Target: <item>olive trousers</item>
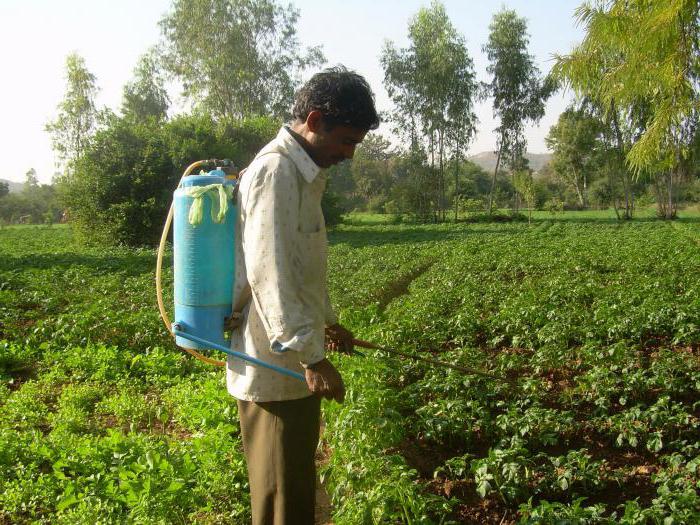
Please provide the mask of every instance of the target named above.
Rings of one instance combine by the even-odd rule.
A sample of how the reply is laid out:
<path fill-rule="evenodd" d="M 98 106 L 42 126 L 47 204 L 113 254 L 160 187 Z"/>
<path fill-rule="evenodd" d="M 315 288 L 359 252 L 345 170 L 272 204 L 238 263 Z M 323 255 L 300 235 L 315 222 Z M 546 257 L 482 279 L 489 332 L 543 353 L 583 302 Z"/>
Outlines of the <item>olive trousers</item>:
<path fill-rule="evenodd" d="M 320 398 L 314 395 L 305 398 L 287 401 L 257 402 L 237 400 L 244 451 L 248 467 L 253 525 L 314 525 L 316 480 L 315 455 L 320 433 Z"/>

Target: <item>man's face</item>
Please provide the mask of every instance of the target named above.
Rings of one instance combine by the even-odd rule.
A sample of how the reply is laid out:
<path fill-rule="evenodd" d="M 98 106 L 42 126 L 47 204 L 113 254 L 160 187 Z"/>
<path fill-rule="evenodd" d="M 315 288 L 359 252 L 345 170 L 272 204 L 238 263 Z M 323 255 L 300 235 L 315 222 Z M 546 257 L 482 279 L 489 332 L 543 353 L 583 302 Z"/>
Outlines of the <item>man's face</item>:
<path fill-rule="evenodd" d="M 320 168 L 328 168 L 347 159 L 352 159 L 357 145 L 361 143 L 366 135 L 367 131 L 344 125 L 336 125 L 330 128 L 323 123 L 316 132 L 315 131 L 309 141 L 313 149 L 314 160 Z"/>

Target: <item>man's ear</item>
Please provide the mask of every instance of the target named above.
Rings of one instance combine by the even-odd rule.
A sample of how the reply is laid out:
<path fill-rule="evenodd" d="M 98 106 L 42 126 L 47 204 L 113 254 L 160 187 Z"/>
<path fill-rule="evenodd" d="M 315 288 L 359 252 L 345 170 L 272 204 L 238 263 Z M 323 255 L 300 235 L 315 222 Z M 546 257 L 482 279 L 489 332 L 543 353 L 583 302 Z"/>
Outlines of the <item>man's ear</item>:
<path fill-rule="evenodd" d="M 307 116 L 306 122 L 307 128 L 311 131 L 315 133 L 319 133 L 322 129 L 323 123 L 323 116 L 321 112 L 317 110 L 312 110 Z"/>

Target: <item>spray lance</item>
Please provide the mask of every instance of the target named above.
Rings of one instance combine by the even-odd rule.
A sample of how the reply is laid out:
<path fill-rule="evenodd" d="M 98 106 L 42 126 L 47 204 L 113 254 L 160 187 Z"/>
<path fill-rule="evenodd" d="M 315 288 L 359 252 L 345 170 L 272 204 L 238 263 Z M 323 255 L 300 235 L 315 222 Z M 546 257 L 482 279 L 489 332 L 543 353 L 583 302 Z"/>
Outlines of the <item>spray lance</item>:
<path fill-rule="evenodd" d="M 305 381 L 304 375 L 230 349 L 225 334 L 225 320 L 232 312 L 233 281 L 235 273 L 235 242 L 236 194 L 238 179 L 235 168 L 229 160 L 208 159 L 195 162 L 188 166 L 179 182 L 173 198 L 161 237 L 157 256 L 156 277 L 156 288 L 159 311 L 166 328 L 173 336 L 178 347 L 204 362 L 218 366 L 224 366 L 224 362 L 202 355 L 199 350 L 215 349 L 253 364 Z M 174 291 L 175 321 L 171 324 L 162 299 L 162 262 L 167 238 L 173 222 Z M 474 369 L 381 347 L 358 339 L 353 339 L 353 345 L 373 349 L 469 374 L 507 381 L 507 378 Z M 207 172 L 203 170 L 198 174 L 191 175 L 196 168 L 214 168 Z M 364 356 L 356 350 L 352 354 Z"/>

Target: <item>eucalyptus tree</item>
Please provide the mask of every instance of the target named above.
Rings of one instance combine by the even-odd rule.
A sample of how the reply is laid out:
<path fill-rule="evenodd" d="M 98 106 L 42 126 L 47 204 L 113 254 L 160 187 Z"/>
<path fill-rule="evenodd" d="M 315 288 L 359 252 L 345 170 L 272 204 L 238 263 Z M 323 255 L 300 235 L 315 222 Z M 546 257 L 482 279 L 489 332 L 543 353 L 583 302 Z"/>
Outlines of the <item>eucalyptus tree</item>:
<path fill-rule="evenodd" d="M 493 78 L 483 88 L 486 95 L 493 97 L 493 111 L 500 124 L 495 130 L 497 134 L 497 160 L 489 195 L 489 214 L 493 207 L 493 195 L 498 171 L 502 162 L 512 170 L 520 169 L 525 164 L 526 140 L 523 127 L 528 123 L 536 123 L 543 117 L 545 103 L 555 88 L 554 83 L 541 77 L 533 57 L 528 51 L 529 38 L 526 19 L 518 16 L 515 11 L 504 8 L 494 15 L 490 25 L 488 42 L 482 47 L 489 60 L 488 72 Z"/>
<path fill-rule="evenodd" d="M 319 46 L 301 50 L 296 28 L 300 12 L 291 5 L 283 7 L 275 0 L 174 0 L 171 10 L 160 22 L 164 42 L 163 58 L 166 69 L 183 83 L 185 96 L 199 104 L 216 118 L 240 119 L 255 115 L 288 116 L 295 89 L 300 82 L 300 73 L 307 68 L 322 65 L 325 61 Z"/>
<path fill-rule="evenodd" d="M 446 158 L 451 155 L 459 158 L 466 150 L 474 134 L 477 120 L 472 106 L 478 90 L 472 59 L 469 55 L 463 36 L 459 34 L 451 22 L 442 4 L 435 0 L 426 8 L 421 8 L 409 23 L 408 33 L 410 43 L 407 48 L 397 49 L 392 42 L 386 42 L 381 54 L 381 62 L 384 69 L 386 89 L 395 107 L 393 115 L 394 129 L 399 135 L 409 139 L 412 150 L 425 149 L 430 160 L 430 166 L 437 171 L 438 200 L 435 215 L 444 221 L 446 197 L 445 172 Z"/>
<path fill-rule="evenodd" d="M 82 156 L 95 129 L 98 115 L 95 105 L 95 100 L 98 90 L 96 83 L 96 78 L 87 68 L 84 59 L 76 53 L 71 53 L 66 60 L 66 77 L 67 83 L 64 98 L 58 106 L 58 114 L 55 120 L 46 124 L 45 129 L 51 136 L 53 148 L 64 167 L 69 168 L 72 163 Z"/>
<path fill-rule="evenodd" d="M 647 0 L 599 0 L 582 4 L 576 11 L 579 23 L 586 25 L 586 35 L 582 43 L 574 48 L 569 55 L 557 57 L 556 73 L 580 95 L 594 99 L 604 108 L 612 108 L 623 113 L 637 116 L 636 132 L 630 148 L 624 152 L 627 164 L 636 176 L 651 175 L 661 180 L 664 190 L 662 214 L 667 218 L 675 216 L 674 185 L 681 177 L 691 155 L 700 106 L 698 94 L 700 63 L 700 3 L 695 0 L 679 0 L 671 2 L 651 2 Z"/>
<path fill-rule="evenodd" d="M 156 51 L 152 49 L 141 56 L 134 70 L 134 79 L 124 86 L 122 101 L 122 113 L 140 120 L 152 118 L 162 122 L 166 119 L 170 101 L 165 85 L 165 79 L 161 69 Z"/>

